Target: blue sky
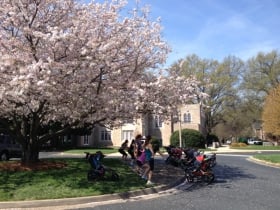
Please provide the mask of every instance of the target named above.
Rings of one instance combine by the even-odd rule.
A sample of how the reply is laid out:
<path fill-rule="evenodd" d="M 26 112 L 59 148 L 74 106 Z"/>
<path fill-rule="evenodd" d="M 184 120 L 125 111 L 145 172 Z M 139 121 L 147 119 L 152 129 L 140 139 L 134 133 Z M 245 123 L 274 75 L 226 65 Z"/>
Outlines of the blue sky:
<path fill-rule="evenodd" d="M 279 50 L 280 46 L 280 0 L 140 0 L 140 6 L 146 5 L 150 5 L 150 16 L 154 21 L 157 17 L 161 17 L 163 29 L 162 33 L 163 37 L 172 48 L 172 53 L 169 54 L 166 65 L 169 65 L 181 58 L 191 54 L 196 54 L 201 58 L 222 60 L 229 55 L 237 56 L 245 61 L 249 58 L 256 56 L 258 52 L 269 52 L 273 50 Z M 129 7 L 135 6 L 135 0 L 129 0 Z"/>

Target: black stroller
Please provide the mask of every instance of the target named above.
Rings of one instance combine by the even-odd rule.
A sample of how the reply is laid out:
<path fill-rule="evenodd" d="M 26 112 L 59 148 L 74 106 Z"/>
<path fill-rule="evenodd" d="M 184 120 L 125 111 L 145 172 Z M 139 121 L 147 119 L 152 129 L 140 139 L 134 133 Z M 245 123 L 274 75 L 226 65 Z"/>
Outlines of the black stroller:
<path fill-rule="evenodd" d="M 168 156 L 166 160 L 165 161 L 166 164 L 170 164 L 176 167 L 177 167 L 181 166 L 182 160 L 182 156 L 183 150 L 180 148 L 170 145 L 170 146 L 165 147 L 166 151 L 168 152 Z"/>
<path fill-rule="evenodd" d="M 92 154 L 88 153 L 84 153 L 86 154 L 86 158 L 89 162 L 91 166 L 91 168 L 88 172 L 87 177 L 88 181 L 93 181 L 97 180 L 104 179 L 106 171 L 111 173 L 110 179 L 111 178 L 112 181 L 117 181 L 119 180 L 119 176 L 116 172 L 116 171 L 110 168 L 104 166 L 101 162 L 102 160 L 105 156 L 101 151 L 97 151 L 96 153 Z"/>

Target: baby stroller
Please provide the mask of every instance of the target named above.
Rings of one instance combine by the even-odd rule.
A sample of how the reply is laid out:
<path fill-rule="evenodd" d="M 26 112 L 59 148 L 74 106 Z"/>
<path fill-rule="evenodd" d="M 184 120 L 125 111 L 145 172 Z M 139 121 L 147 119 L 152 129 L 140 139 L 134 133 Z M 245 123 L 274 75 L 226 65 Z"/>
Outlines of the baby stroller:
<path fill-rule="evenodd" d="M 201 181 L 205 182 L 209 184 L 213 182 L 215 178 L 215 175 L 212 170 L 210 166 L 211 162 L 211 158 L 207 158 L 206 156 L 202 154 L 196 156 L 193 164 L 194 165 L 190 165 L 190 167 L 185 168 L 185 175 L 188 182 L 194 182 L 194 180 Z"/>
<path fill-rule="evenodd" d="M 166 164 L 170 164 L 174 166 L 179 167 L 181 165 L 182 159 L 181 161 L 182 153 L 183 152 L 181 148 L 178 148 L 171 145 L 172 146 L 165 147 L 166 151 L 168 152 L 168 156 L 166 160 L 165 161 Z"/>
<path fill-rule="evenodd" d="M 101 151 L 97 151 L 95 154 L 85 153 L 86 154 L 86 158 L 89 162 L 91 166 L 91 169 L 88 171 L 87 176 L 88 181 L 93 181 L 101 179 L 104 179 L 106 171 L 107 172 L 109 172 L 111 176 L 110 177 L 112 181 L 118 181 L 119 179 L 119 175 L 112 169 L 104 166 L 101 162 L 102 160 L 105 156 Z"/>

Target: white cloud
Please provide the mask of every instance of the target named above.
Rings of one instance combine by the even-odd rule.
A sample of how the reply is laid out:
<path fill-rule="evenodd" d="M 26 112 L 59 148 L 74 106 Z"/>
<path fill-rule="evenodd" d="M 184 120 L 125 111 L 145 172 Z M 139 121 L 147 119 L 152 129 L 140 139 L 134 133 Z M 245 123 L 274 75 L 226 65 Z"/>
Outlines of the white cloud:
<path fill-rule="evenodd" d="M 172 33 L 178 35 L 174 37 L 169 37 L 169 41 L 174 50 L 174 52 L 170 54 L 169 63 L 172 63 L 171 59 L 177 60 L 191 54 L 196 54 L 200 57 L 204 58 L 221 60 L 230 55 L 234 55 L 239 57 L 244 60 L 257 55 L 258 52 L 268 52 L 280 48 L 279 26 L 280 26 L 277 19 L 270 20 L 272 15 L 275 19 L 275 16 L 280 17 L 280 13 L 275 13 L 275 10 L 270 10 L 272 14 L 266 16 L 267 11 L 263 11 L 266 3 L 262 3 L 262 5 L 258 4 L 247 8 L 241 8 L 229 9 L 224 5 L 220 5 L 216 12 L 223 11 L 217 14 L 213 13 L 205 13 L 204 20 L 199 20 L 200 25 L 193 24 L 185 30 L 177 30 Z M 273 31 L 277 31 L 277 33 L 272 33 Z"/>
<path fill-rule="evenodd" d="M 187 0 L 141 0 L 140 5 L 150 4 L 150 14 L 153 20 L 160 16 L 162 20 L 164 39 L 174 48 L 167 61 L 167 66 L 172 63 L 191 54 L 196 54 L 202 58 L 221 60 L 230 55 L 234 55 L 244 60 L 256 56 L 258 52 L 268 52 L 280 48 L 280 17 L 280 0 L 211 0 L 201 0 L 197 1 Z M 128 1 L 130 6 L 136 1 L 132 1 Z"/>

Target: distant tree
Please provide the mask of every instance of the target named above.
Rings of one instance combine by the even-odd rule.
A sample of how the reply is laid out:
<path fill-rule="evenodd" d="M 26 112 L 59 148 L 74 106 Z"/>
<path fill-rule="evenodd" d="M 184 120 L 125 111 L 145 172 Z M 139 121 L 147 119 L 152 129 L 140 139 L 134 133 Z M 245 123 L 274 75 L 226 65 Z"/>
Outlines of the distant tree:
<path fill-rule="evenodd" d="M 256 100 L 258 100 L 262 102 L 263 105 L 264 99 L 271 89 L 277 87 L 280 83 L 280 54 L 274 50 L 268 53 L 259 52 L 256 57 L 254 57 L 248 60 L 241 87 L 245 92 L 246 96 L 250 96 Z"/>
<path fill-rule="evenodd" d="M 198 86 L 201 92 L 206 94 L 210 97 L 203 99 L 198 97 L 198 98 L 193 99 L 193 102 L 200 102 L 204 104 L 206 117 L 206 126 L 207 132 L 209 135 L 212 131 L 212 129 L 220 123 L 224 122 L 224 112 L 227 107 L 232 107 L 237 99 L 237 91 L 236 87 L 239 81 L 240 74 L 243 70 L 244 65 L 242 61 L 235 57 L 227 57 L 220 64 L 218 61 L 212 60 L 202 59 L 195 55 L 190 55 L 185 58 L 178 61 L 171 66 L 169 72 L 177 72 L 179 75 L 187 77 L 194 76 L 199 82 Z"/>
<path fill-rule="evenodd" d="M 214 133 L 221 138 L 226 138 L 230 136 L 239 137 L 253 136 L 253 123 L 259 121 L 262 117 L 262 111 L 265 98 L 271 88 L 278 86 L 280 82 L 280 54 L 275 50 L 268 53 L 259 52 L 257 55 L 249 59 L 245 62 L 238 58 L 230 56 L 225 58 L 222 62 L 208 59 L 202 59 L 195 55 L 191 55 L 177 61 L 170 67 L 170 71 L 174 71 L 181 75 L 188 77 L 191 75 L 199 80 L 199 87 L 200 91 L 208 94 L 210 96 L 202 102 L 205 106 L 206 117 L 207 119 L 206 126 L 208 133 Z M 201 99 L 197 98 L 193 102 L 201 101 Z"/>
<path fill-rule="evenodd" d="M 255 112 L 255 116 L 251 115 L 253 121 L 261 119 L 262 108 L 266 97 L 270 90 L 276 87 L 280 84 L 280 54 L 274 50 L 268 53 L 259 52 L 256 57 L 251 58 L 247 62 L 246 70 L 244 73 L 240 87 L 241 91 L 239 92 L 243 95 L 243 100 L 248 102 L 249 108 L 254 108 Z M 253 105 L 254 107 L 250 106 Z"/>
<path fill-rule="evenodd" d="M 274 136 L 279 137 L 280 135 L 280 120 L 279 122 L 280 116 L 280 85 L 277 85 L 279 86 L 275 88 L 270 91 L 265 100 L 262 116 L 263 124 L 263 128 L 266 134 L 271 134 Z"/>
<path fill-rule="evenodd" d="M 214 142 L 219 142 L 219 140 L 218 136 L 217 136 L 214 134 L 208 134 L 206 138 L 206 142 L 208 146 L 209 145 L 213 143 Z"/>
<path fill-rule="evenodd" d="M 240 108 L 242 110 L 240 114 L 240 119 L 244 118 L 242 134 L 249 133 L 247 128 L 252 128 L 252 124 L 261 120 L 262 114 L 265 98 L 271 89 L 277 87 L 280 83 L 280 56 L 278 51 L 274 50 L 268 53 L 259 52 L 255 57 L 253 57 L 246 62 L 246 67 L 242 79 L 241 81 L 240 79 L 239 94 L 242 98 L 242 102 Z"/>
<path fill-rule="evenodd" d="M 248 99 L 240 98 L 240 97 L 236 99 L 233 103 L 232 101 L 232 106 L 227 106 L 223 111 L 223 119 L 224 121 L 214 128 L 213 131 L 216 134 L 221 138 L 228 138 L 229 136 L 240 137 L 245 137 L 252 136 L 254 132 L 253 129 L 253 123 L 260 119 L 260 117 L 258 117 L 260 112 L 259 108 L 259 104 L 255 104 L 255 101 L 249 101 Z"/>

